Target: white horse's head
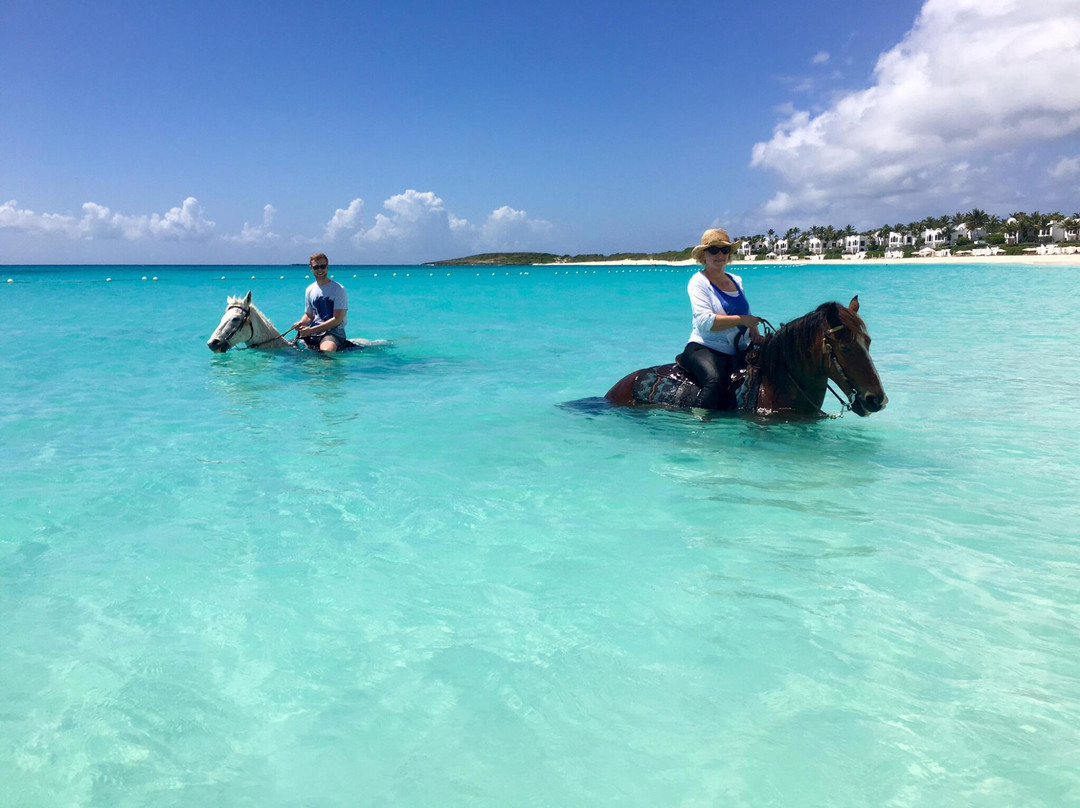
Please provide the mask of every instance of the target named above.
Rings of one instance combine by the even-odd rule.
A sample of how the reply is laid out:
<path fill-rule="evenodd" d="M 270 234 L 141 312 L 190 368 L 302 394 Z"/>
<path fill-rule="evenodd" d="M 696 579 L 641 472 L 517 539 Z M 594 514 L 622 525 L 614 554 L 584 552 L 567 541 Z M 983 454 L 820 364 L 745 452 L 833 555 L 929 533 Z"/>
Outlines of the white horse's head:
<path fill-rule="evenodd" d="M 251 292 L 243 298 L 228 296 L 227 301 L 227 307 L 219 324 L 207 342 L 208 347 L 215 353 L 223 353 L 238 343 L 247 341 L 252 339 L 254 332 L 254 326 L 251 321 Z"/>

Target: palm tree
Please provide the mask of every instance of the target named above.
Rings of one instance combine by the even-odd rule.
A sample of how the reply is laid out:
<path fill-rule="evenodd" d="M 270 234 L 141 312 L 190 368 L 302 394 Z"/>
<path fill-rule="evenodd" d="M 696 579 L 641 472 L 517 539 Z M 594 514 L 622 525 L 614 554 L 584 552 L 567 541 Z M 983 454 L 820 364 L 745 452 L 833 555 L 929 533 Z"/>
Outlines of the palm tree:
<path fill-rule="evenodd" d="M 967 225 L 969 229 L 973 231 L 980 228 L 986 229 L 990 222 L 991 216 L 985 211 L 974 207 L 972 210 L 963 215 L 962 222 Z"/>
<path fill-rule="evenodd" d="M 823 238 L 827 249 L 835 248 L 835 244 L 838 234 L 834 227 L 831 224 L 824 227 Z"/>
<path fill-rule="evenodd" d="M 1033 224 L 1038 227 L 1037 237 L 1044 242 L 1052 240 L 1052 232 L 1047 232 L 1044 236 L 1043 231 L 1048 231 L 1053 223 L 1060 223 L 1064 217 L 1060 212 L 1055 211 L 1051 213 L 1043 214 L 1038 213 L 1032 214 Z"/>

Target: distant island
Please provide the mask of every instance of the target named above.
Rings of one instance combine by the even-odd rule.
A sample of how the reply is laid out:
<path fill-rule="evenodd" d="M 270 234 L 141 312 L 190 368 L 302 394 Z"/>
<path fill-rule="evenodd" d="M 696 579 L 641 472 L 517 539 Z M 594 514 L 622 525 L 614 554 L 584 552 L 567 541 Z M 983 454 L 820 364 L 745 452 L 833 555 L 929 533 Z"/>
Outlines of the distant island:
<path fill-rule="evenodd" d="M 682 261 L 690 259 L 691 247 L 680 251 L 672 251 L 657 253 L 623 253 L 608 255 L 595 254 L 575 255 L 559 255 L 535 252 L 501 253 L 490 253 L 440 261 L 424 263 L 425 266 L 521 265 L 575 263 L 613 262 L 630 260 L 663 262 Z"/>

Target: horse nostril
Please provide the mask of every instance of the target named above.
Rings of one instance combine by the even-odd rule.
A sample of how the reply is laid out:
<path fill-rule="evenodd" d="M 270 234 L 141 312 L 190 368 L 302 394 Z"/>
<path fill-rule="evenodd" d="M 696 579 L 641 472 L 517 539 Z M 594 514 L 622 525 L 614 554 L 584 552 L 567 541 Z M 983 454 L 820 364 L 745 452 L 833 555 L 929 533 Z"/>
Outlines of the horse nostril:
<path fill-rule="evenodd" d="M 870 394 L 864 397 L 864 401 L 868 410 L 873 411 L 878 411 L 884 407 L 884 401 L 882 396 Z"/>

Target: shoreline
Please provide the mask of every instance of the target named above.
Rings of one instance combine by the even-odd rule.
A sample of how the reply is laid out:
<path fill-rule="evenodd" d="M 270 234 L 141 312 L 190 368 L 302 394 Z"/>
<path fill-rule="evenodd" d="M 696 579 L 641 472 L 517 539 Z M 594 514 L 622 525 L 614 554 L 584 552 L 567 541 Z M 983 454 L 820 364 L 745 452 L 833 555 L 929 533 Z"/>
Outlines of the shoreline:
<path fill-rule="evenodd" d="M 733 260 L 728 263 L 729 267 L 751 268 L 755 266 L 861 266 L 866 265 L 883 266 L 896 266 L 925 264 L 946 265 L 951 263 L 962 264 L 996 265 L 1043 265 L 1080 267 L 1080 254 L 1065 255 L 977 256 L 967 256 L 891 258 L 841 259 L 803 260 L 805 259 L 749 261 Z M 624 259 L 613 261 L 575 262 L 532 264 L 538 267 L 581 266 L 660 266 L 683 267 L 700 265 L 691 259 L 680 261 L 658 261 L 646 259 Z"/>

